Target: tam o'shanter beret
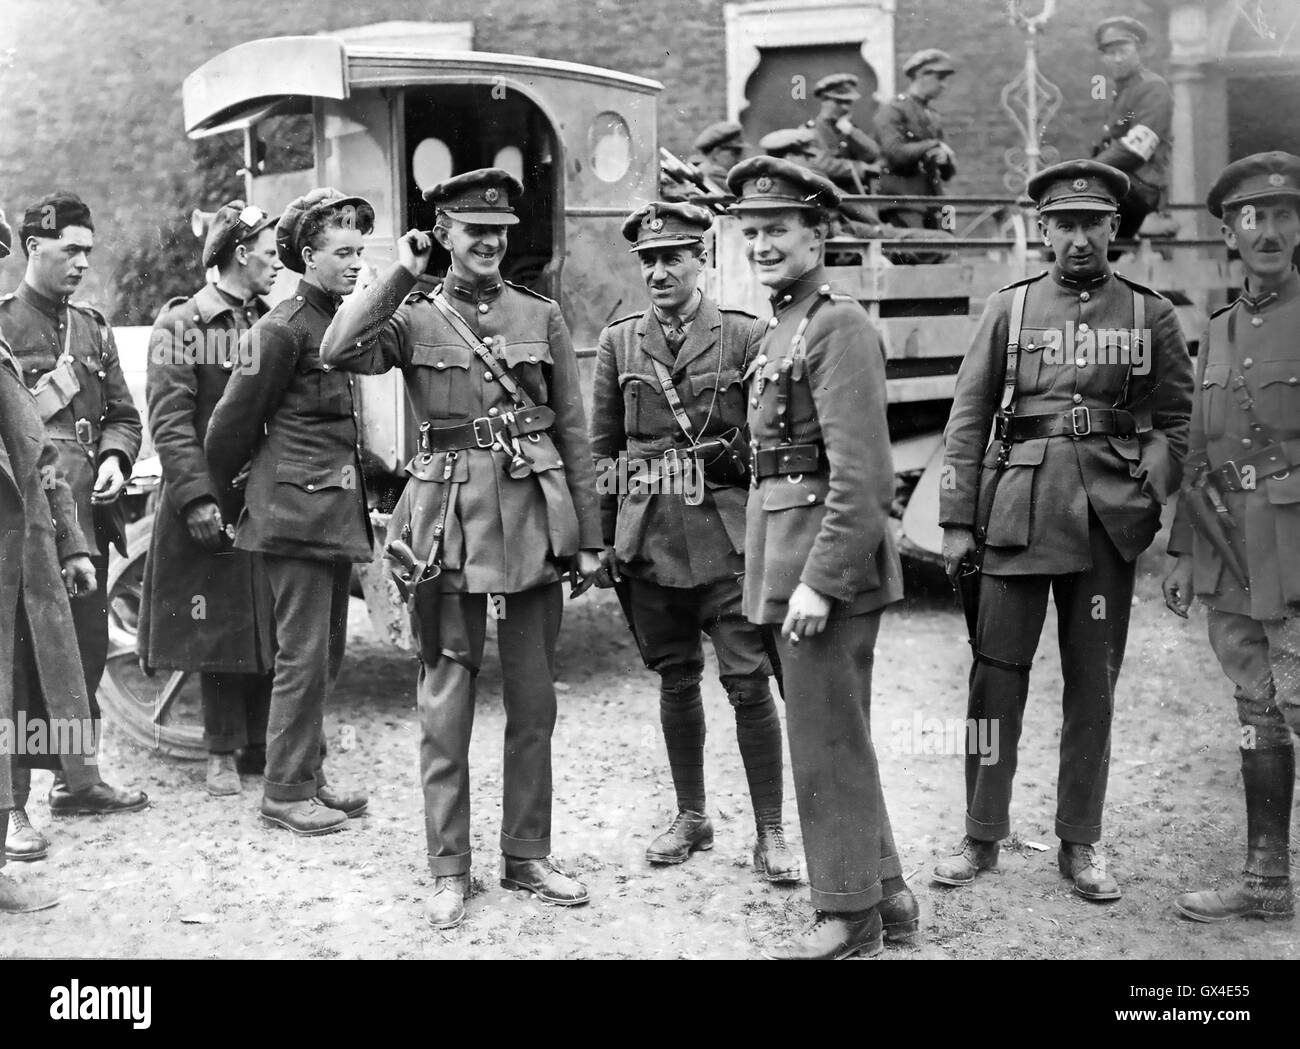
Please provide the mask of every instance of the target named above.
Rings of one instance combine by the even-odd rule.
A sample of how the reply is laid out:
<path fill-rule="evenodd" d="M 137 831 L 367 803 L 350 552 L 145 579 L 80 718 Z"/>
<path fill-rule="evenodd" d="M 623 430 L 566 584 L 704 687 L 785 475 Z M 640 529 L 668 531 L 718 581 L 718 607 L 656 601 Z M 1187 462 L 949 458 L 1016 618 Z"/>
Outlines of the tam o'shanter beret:
<path fill-rule="evenodd" d="M 1300 157 L 1280 150 L 1253 154 L 1238 160 L 1225 167 L 1213 184 L 1206 198 L 1207 209 L 1215 216 L 1222 218 L 1225 211 L 1250 203 L 1258 203 L 1272 199 L 1300 199 Z"/>
<path fill-rule="evenodd" d="M 1062 211 L 1093 211 L 1114 212 L 1118 210 L 1118 203 L 1129 191 L 1129 179 L 1125 173 L 1108 165 L 1091 160 L 1081 159 L 1059 163 L 1044 169 L 1027 181 L 1027 193 L 1034 201 L 1040 214 Z"/>
<path fill-rule="evenodd" d="M 632 252 L 702 243 L 706 232 L 712 225 L 712 214 L 706 209 L 692 204 L 672 202 L 652 202 L 631 213 L 622 224 L 622 235 L 633 244 Z"/>
<path fill-rule="evenodd" d="M 1102 48 L 1111 43 L 1127 40 L 1139 45 L 1146 44 L 1150 34 L 1144 24 L 1136 19 L 1125 16 L 1116 16 L 1102 20 L 1096 27 L 1094 33 L 1098 47 Z"/>
<path fill-rule="evenodd" d="M 903 67 L 904 74 L 910 78 L 914 79 L 922 72 L 955 73 L 955 67 L 950 56 L 945 52 L 936 48 L 927 48 L 916 52 L 908 58 Z"/>
<path fill-rule="evenodd" d="M 757 156 L 741 162 L 728 173 L 727 185 L 737 200 L 729 209 L 734 212 L 799 208 L 837 208 L 840 202 L 840 195 L 834 184 L 823 176 L 789 160 L 767 156 Z"/>
<path fill-rule="evenodd" d="M 373 230 L 375 217 L 373 206 L 362 197 L 346 195 L 330 186 L 313 190 L 291 202 L 276 224 L 276 244 L 278 256 L 286 268 L 301 274 L 305 269 L 301 254 L 302 249 L 306 244 L 303 235 L 310 219 L 325 210 L 351 207 L 354 212 L 356 228 L 366 235 Z"/>
<path fill-rule="evenodd" d="M 774 130 L 761 138 L 757 146 L 765 153 L 774 156 L 780 156 L 790 153 L 808 153 L 817 140 L 816 132 L 810 127 L 798 127 Z"/>
<path fill-rule="evenodd" d="M 66 191 L 59 191 L 44 198 L 27 209 L 20 226 L 19 235 L 24 244 L 30 236 L 58 239 L 65 227 L 75 225 L 94 230 L 90 209 L 77 194 Z"/>
<path fill-rule="evenodd" d="M 468 223 L 492 225 L 513 225 L 519 222 L 511 202 L 523 194 L 524 188 L 521 182 L 502 168 L 485 168 L 470 171 L 438 183 L 423 193 L 424 200 L 459 220 Z"/>
<path fill-rule="evenodd" d="M 705 153 L 722 146 L 733 145 L 742 149 L 748 145 L 743 139 L 743 127 L 737 122 L 719 122 L 708 126 L 696 137 L 693 147 L 697 152 Z"/>
<path fill-rule="evenodd" d="M 278 217 L 268 214 L 258 207 L 247 205 L 241 200 L 234 200 L 219 208 L 210 224 L 202 251 L 201 260 L 204 268 L 211 267 L 227 248 L 251 240 L 263 231 L 275 225 Z"/>
<path fill-rule="evenodd" d="M 861 98 L 861 94 L 857 89 L 860 79 L 854 74 L 842 72 L 830 74 L 820 79 L 814 86 L 813 92 L 814 96 L 852 102 Z"/>

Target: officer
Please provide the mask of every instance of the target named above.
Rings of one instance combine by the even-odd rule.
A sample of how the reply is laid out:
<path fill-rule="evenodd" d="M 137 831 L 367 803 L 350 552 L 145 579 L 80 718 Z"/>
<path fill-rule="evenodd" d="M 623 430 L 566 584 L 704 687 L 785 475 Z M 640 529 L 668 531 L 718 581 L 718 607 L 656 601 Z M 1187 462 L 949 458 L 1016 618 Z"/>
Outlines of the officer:
<path fill-rule="evenodd" d="M 955 68 L 949 55 L 938 49 L 930 48 L 915 52 L 904 65 L 903 70 L 909 81 L 907 91 L 880 107 L 876 122 L 885 167 L 880 180 L 879 192 L 883 195 L 916 196 L 943 196 L 943 183 L 950 181 L 956 172 L 955 153 L 945 141 L 938 117 L 930 105 L 941 96 Z M 891 224 L 939 229 L 940 216 L 936 210 L 909 207 L 882 209 L 882 217 Z"/>
<path fill-rule="evenodd" d="M 772 675 L 763 629 L 746 621 L 742 605 L 748 442 L 742 375 L 756 354 L 763 327 L 747 312 L 719 307 L 697 288 L 706 260 L 705 236 L 712 223 L 710 211 L 691 205 L 658 202 L 629 214 L 622 228 L 638 258 L 652 308 L 614 321 L 600 335 L 594 390 L 592 449 L 597 460 L 606 571 L 623 588 L 629 620 L 646 666 L 660 675 L 660 716 L 677 802 L 674 823 L 650 844 L 646 856 L 651 864 L 682 863 L 696 850 L 712 848 L 714 832 L 706 807 L 704 764 L 705 719 L 699 686 L 704 667 L 701 630 L 712 638 L 722 684 L 735 713 L 737 738 L 749 785 L 757 832 L 753 867 L 771 882 L 798 881 L 800 865 L 785 842 L 782 821 L 782 733 L 768 678 Z M 622 463 L 635 464 L 637 472 L 620 473 Z M 641 483 L 621 484 L 624 475 Z"/>
<path fill-rule="evenodd" d="M 295 292 L 254 323 L 239 342 L 239 362 L 209 420 L 203 448 L 219 503 L 230 499 L 246 468 L 245 502 L 238 521 L 234 547 L 258 554 L 273 600 L 275 649 L 261 812 L 264 821 L 307 837 L 342 830 L 348 819 L 365 814 L 366 794 L 335 789 L 325 779 L 323 718 L 345 651 L 351 564 L 371 562 L 373 542 L 362 475 L 356 401 L 351 377 L 328 370 L 319 353 L 321 339 L 343 296 L 352 292 L 362 267 L 363 236 L 373 228 L 374 210 L 367 200 L 320 187 L 292 201 L 275 226 L 276 250 L 282 265 L 302 276 Z"/>
<path fill-rule="evenodd" d="M 0 299 L 0 332 L 7 340 L 59 455 L 59 468 L 69 484 L 98 581 L 106 584 L 109 544 L 125 555 L 125 510 L 119 499 L 141 444 L 142 425 L 123 376 L 111 328 L 102 314 L 87 305 L 69 302 L 89 266 L 95 233 L 90 210 L 75 193 L 57 192 L 39 201 L 26 210 L 18 234 L 28 261 L 23 281 L 13 293 Z M 98 814 L 142 809 L 149 801 L 144 793 L 119 791 L 103 783 L 79 792 L 69 792 L 59 760 L 26 756 L 15 763 L 14 806 L 6 849 L 16 859 L 45 854 L 46 841 L 30 824 L 25 811 L 32 767 L 50 768 L 56 773 L 49 798 L 52 814 Z M 90 716 L 97 724 L 101 716 L 95 696 L 108 658 L 107 586 L 101 585 L 73 596 L 71 608 Z M 61 716 L 53 707 L 67 700 L 31 680 L 18 690 L 17 702 L 31 713 L 44 703 L 50 716 Z"/>
<path fill-rule="evenodd" d="M 839 201 L 831 181 L 790 161 L 756 156 L 733 169 L 728 180 L 755 277 L 772 295 L 773 316 L 747 373 L 754 486 L 747 507 L 744 600 L 746 617 L 773 630 L 784 674 L 789 744 L 815 920 L 796 941 L 767 948 L 768 956 L 815 959 L 879 953 L 883 938 L 902 941 L 918 928 L 916 901 L 905 885 L 881 789 L 870 727 L 870 689 L 874 647 L 884 607 L 902 598 L 901 568 L 887 523 L 895 484 L 886 417 L 885 365 L 882 345 L 864 309 L 854 299 L 832 293 L 822 264 L 830 212 Z"/>
<path fill-rule="evenodd" d="M 0 716 L 7 725 L 15 724 L 16 667 L 29 667 L 39 658 L 43 680 L 51 692 L 79 696 L 84 712 L 84 681 L 77 654 L 67 595 L 96 587 L 95 572 L 67 483 L 58 470 L 59 453 L 45 433 L 37 408 L 5 339 L 0 334 L 0 485 L 5 491 L 0 503 Z M 29 881 L 19 882 L 0 871 L 0 913 L 23 913 L 55 907 L 59 898 Z M 6 836 L 13 801 L 11 756 L 9 748 L 0 757 L 0 835 Z M 92 754 L 86 753 L 70 764 L 69 777 L 79 787 L 99 780 Z M 0 210 L 0 260 L 10 255 L 13 231 Z M 5 865 L 6 853 L 0 853 L 0 869 Z M 66 734 L 48 739 L 77 739 Z M 10 858 L 37 858 L 29 854 Z"/>
<path fill-rule="evenodd" d="M 1195 593 L 1206 605 L 1210 643 L 1226 675 L 1235 684 L 1247 818 L 1247 858 L 1241 880 L 1227 888 L 1186 893 L 1176 899 L 1176 908 L 1186 917 L 1209 923 L 1239 917 L 1290 919 L 1294 910 L 1290 873 L 1289 836 L 1295 773 L 1292 732 L 1300 730 L 1300 454 L 1296 449 L 1300 431 L 1300 349 L 1294 335 L 1300 324 L 1300 276 L 1290 261 L 1300 241 L 1300 157 L 1280 152 L 1254 154 L 1228 165 L 1208 192 L 1207 207 L 1220 220 L 1227 247 L 1239 253 L 1246 278 L 1244 291 L 1236 301 L 1212 315 L 1197 358 L 1198 380 L 1191 422 L 1188 479 L 1180 498 L 1168 548 L 1178 561 L 1164 582 L 1166 603 L 1184 618 Z M 1213 511 L 1222 506 L 1232 526 L 1221 529 L 1218 549 L 1211 533 L 1194 528 L 1194 502 L 1210 496 Z"/>
<path fill-rule="evenodd" d="M 740 159 L 744 151 L 749 145 L 744 139 L 743 127 L 737 122 L 720 122 L 710 125 L 701 132 L 694 142 L 694 148 L 699 158 L 695 163 L 696 168 L 702 176 L 710 180 L 719 188 L 723 187 L 728 172 Z"/>
<path fill-rule="evenodd" d="M 208 759 L 206 787 L 214 795 L 236 794 L 241 790 L 235 752 L 239 750 L 242 770 L 260 774 L 265 767 L 265 730 L 271 690 L 270 593 L 256 554 L 232 548 L 228 533 L 243 507 L 243 489 L 219 491 L 208 470 L 202 447 L 208 423 L 238 360 L 239 340 L 270 308 L 264 300 L 281 268 L 274 241 L 276 217 L 236 199 L 220 208 L 213 218 L 201 253 L 204 269 L 217 268 L 217 279 L 189 297 L 175 297 L 162 309 L 151 332 L 147 390 L 150 432 L 161 461 L 164 482 L 145 566 L 137 651 L 146 667 L 198 672 Z"/>
<path fill-rule="evenodd" d="M 945 564 L 952 578 L 982 553 L 968 715 L 987 740 L 997 731 L 998 757 L 969 752 L 966 761 L 966 834 L 958 854 L 935 867 L 936 883 L 963 886 L 997 863 L 999 841 L 1010 832 L 1009 808 L 1029 670 L 1043 624 L 1049 590 L 1056 600 L 1064 687 L 1056 830 L 1061 842 L 1057 864 L 1078 895 L 1092 901 L 1115 900 L 1121 893 L 1098 848 L 1109 759 L 1114 690 L 1124 653 L 1137 558 L 1158 532 L 1161 506 L 1177 483 L 1185 449 L 1191 394 L 1191 362 L 1171 305 L 1158 294 L 1109 270 L 1105 252 L 1115 233 L 1117 202 L 1128 188 L 1125 174 L 1089 160 L 1076 160 L 1048 167 L 1028 181 L 1028 192 L 1038 206 L 1040 231 L 1056 259 L 1051 269 L 993 293 L 960 371 L 945 440 L 947 469 L 940 502 Z"/>
<path fill-rule="evenodd" d="M 879 173 L 878 164 L 880 150 L 875 139 L 854 125 L 851 114 L 854 104 L 862 97 L 858 89 L 858 77 L 849 73 L 834 73 L 820 79 L 814 86 L 814 96 L 820 100 L 819 114 L 804 125 L 816 134 L 814 154 L 808 165 L 848 193 L 863 194 L 869 192 L 872 181 Z"/>
<path fill-rule="evenodd" d="M 1129 188 L 1119 205 L 1119 239 L 1135 238 L 1147 214 L 1157 209 L 1168 182 L 1172 150 L 1173 97 L 1169 85 L 1162 77 L 1143 66 L 1141 51 L 1148 41 L 1148 30 L 1139 20 L 1121 16 L 1103 20 L 1095 29 L 1095 38 L 1113 85 L 1102 141 L 1092 151 L 1095 159 L 1125 172 L 1129 177 Z"/>
<path fill-rule="evenodd" d="M 431 237 L 411 230 L 398 241 L 398 261 L 341 309 L 323 341 L 324 360 L 333 367 L 372 375 L 401 367 L 411 407 L 420 425 L 420 452 L 406 467 L 409 478 L 388 526 L 415 566 L 408 565 L 421 658 L 417 692 L 422 734 L 421 761 L 429 861 L 434 882 L 425 917 L 438 929 L 463 922 L 470 867 L 468 748 L 489 603 L 496 618 L 506 714 L 501 885 L 532 892 L 543 902 L 567 906 L 587 903 L 587 889 L 551 861 L 551 738 L 556 718 L 553 660 L 562 611 L 561 578 L 572 569 L 575 595 L 589 587 L 600 567 L 600 523 L 576 358 L 557 303 L 499 277 L 510 228 L 519 222 L 513 207 L 524 188 L 509 172 L 491 167 L 461 174 L 424 192 L 437 213 L 433 236 L 452 258 L 446 280 L 411 293 L 429 261 Z"/>

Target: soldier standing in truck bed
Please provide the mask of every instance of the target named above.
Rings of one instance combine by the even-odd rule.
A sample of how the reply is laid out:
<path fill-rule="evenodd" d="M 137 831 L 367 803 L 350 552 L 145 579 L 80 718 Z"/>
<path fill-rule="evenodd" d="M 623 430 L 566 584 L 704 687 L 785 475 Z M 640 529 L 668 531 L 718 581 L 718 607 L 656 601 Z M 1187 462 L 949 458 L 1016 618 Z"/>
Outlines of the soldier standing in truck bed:
<path fill-rule="evenodd" d="M 858 90 L 859 78 L 852 73 L 834 73 L 821 78 L 814 87 L 814 96 L 820 99 L 820 108 L 817 116 L 807 121 L 804 126 L 815 133 L 816 141 L 808 166 L 824 176 L 846 193 L 863 194 L 869 192 L 873 181 L 879 173 L 880 148 L 872 136 L 854 124 L 852 117 L 853 106 L 863 97 Z"/>
<path fill-rule="evenodd" d="M 930 105 L 944 92 L 948 79 L 956 72 L 951 57 L 941 50 L 930 48 L 912 54 L 902 69 L 910 81 L 906 92 L 880 107 L 875 120 L 885 167 L 878 186 L 881 195 L 920 196 L 943 196 L 944 184 L 954 176 L 956 169 L 955 154 L 944 138 L 938 117 Z M 890 224 L 939 228 L 940 216 L 936 209 L 901 206 L 881 209 L 883 219 Z"/>

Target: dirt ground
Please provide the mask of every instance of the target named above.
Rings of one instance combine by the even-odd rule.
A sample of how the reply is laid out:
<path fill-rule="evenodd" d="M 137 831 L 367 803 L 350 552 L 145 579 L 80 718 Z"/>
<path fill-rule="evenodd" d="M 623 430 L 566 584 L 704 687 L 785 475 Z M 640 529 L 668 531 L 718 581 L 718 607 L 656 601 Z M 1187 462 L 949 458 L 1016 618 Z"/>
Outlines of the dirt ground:
<path fill-rule="evenodd" d="M 31 816 L 53 840 L 47 860 L 6 867 L 17 878 L 37 878 L 63 895 L 56 910 L 4 919 L 0 956 L 293 958 L 745 958 L 767 936 L 800 926 L 808 914 L 806 888 L 770 888 L 749 871 L 752 826 L 730 711 L 716 679 L 707 679 L 709 807 L 717 828 L 717 847 L 676 868 L 649 868 L 642 855 L 646 842 L 672 816 L 671 787 L 658 729 L 655 681 L 641 667 L 610 594 L 599 594 L 568 605 L 560 650 L 560 718 L 554 745 L 556 856 L 586 880 L 594 901 L 584 909 L 553 909 L 498 887 L 497 866 L 503 715 L 496 659 L 482 673 L 472 756 L 475 891 L 461 929 L 437 934 L 420 917 L 431 880 L 425 865 L 411 659 L 378 642 L 356 600 L 348 661 L 328 721 L 331 778 L 370 790 L 370 813 L 342 833 L 305 841 L 263 826 L 257 817 L 258 779 L 245 777 L 243 796 L 216 800 L 203 791 L 203 765 L 158 757 L 108 730 L 101 760 L 109 781 L 147 789 L 154 803 L 143 814 L 52 821 L 44 797 L 50 776 L 38 772 Z M 933 733 L 910 742 L 914 718 L 962 718 L 969 659 L 961 616 L 943 595 L 918 598 L 887 614 L 878 647 L 873 719 L 886 793 L 907 876 L 922 906 L 923 932 L 915 947 L 888 949 L 884 958 L 1293 958 L 1300 938 L 1292 923 L 1204 926 L 1179 920 L 1169 902 L 1177 892 L 1234 875 L 1243 857 L 1244 817 L 1231 693 L 1206 646 L 1203 611 L 1184 624 L 1164 611 L 1153 572 L 1165 559 L 1152 555 L 1140 584 L 1117 702 L 1105 845 L 1125 895 L 1116 904 L 1094 905 L 1073 897 L 1056 869 L 1053 825 L 1061 679 L 1051 612 L 1035 664 L 1013 809 L 1014 836 L 1003 849 L 1002 867 L 963 891 L 930 886 L 929 870 L 962 836 L 962 758 Z M 787 770 L 787 823 L 794 844 L 801 842 Z"/>

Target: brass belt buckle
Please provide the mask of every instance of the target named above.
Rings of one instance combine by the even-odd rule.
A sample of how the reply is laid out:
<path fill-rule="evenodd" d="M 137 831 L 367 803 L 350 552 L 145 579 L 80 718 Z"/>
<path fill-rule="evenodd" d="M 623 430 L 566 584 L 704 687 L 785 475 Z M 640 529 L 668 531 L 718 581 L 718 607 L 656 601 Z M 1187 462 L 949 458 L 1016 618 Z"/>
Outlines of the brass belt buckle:
<path fill-rule="evenodd" d="M 1072 436 L 1076 438 L 1089 435 L 1092 431 L 1092 423 L 1089 409 L 1085 406 L 1076 406 L 1071 411 Z M 1082 428 L 1080 422 L 1081 417 L 1083 422 Z"/>
<path fill-rule="evenodd" d="M 477 447 L 481 449 L 491 449 L 497 442 L 497 436 L 492 427 L 492 419 L 486 416 L 473 419 L 471 425 L 473 434 Z M 486 434 L 486 438 L 480 431 L 480 427 Z"/>
<path fill-rule="evenodd" d="M 1230 491 L 1239 492 L 1243 490 L 1243 481 L 1239 467 L 1234 460 L 1226 460 L 1219 468 L 1219 473 L 1223 478 L 1224 484 Z"/>

